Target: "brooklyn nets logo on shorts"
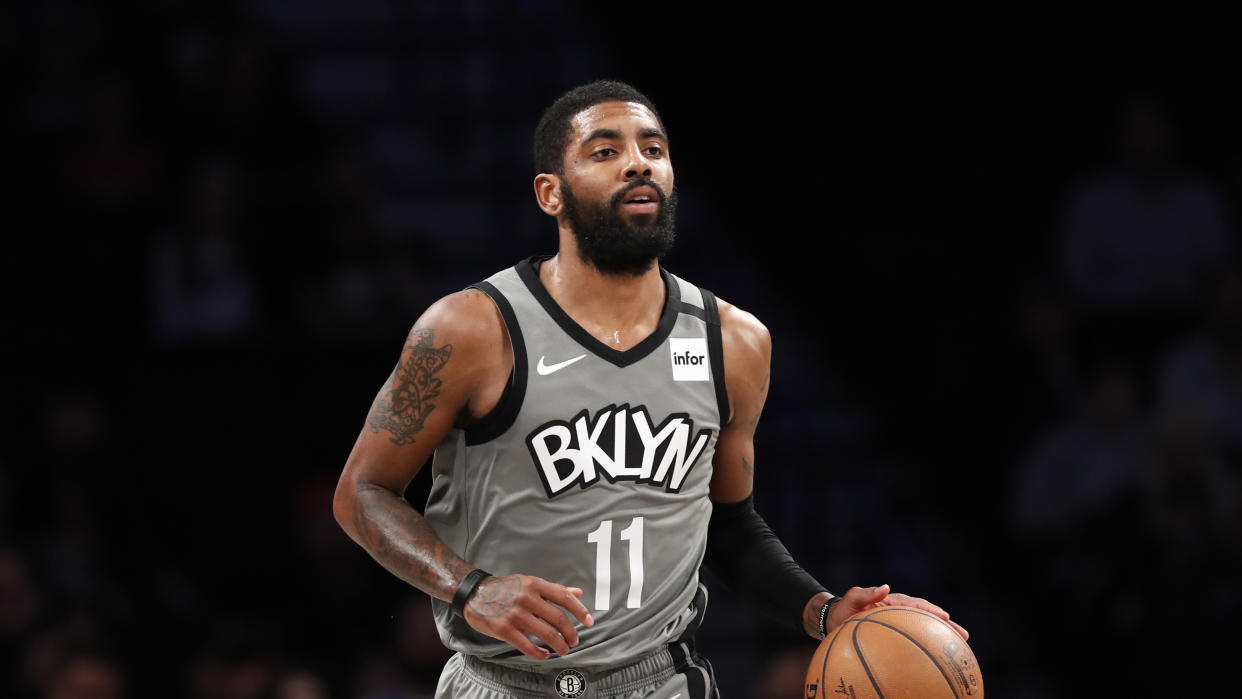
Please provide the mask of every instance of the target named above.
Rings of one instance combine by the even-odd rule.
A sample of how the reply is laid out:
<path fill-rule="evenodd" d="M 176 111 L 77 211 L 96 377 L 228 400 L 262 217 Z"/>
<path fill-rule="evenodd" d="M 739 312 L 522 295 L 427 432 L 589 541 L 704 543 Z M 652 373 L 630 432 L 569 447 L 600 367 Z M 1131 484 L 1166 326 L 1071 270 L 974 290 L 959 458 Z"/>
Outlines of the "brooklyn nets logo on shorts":
<path fill-rule="evenodd" d="M 585 690 L 585 679 L 583 675 L 577 671 L 572 669 L 568 669 L 559 673 L 556 677 L 554 683 L 555 688 L 559 696 L 568 699 L 573 699 L 582 695 Z"/>

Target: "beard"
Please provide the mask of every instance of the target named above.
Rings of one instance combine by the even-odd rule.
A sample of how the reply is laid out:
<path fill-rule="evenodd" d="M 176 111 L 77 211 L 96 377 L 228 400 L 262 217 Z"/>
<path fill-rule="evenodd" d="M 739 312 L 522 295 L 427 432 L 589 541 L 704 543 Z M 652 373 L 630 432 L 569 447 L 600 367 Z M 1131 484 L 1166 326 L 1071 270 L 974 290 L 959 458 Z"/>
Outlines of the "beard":
<path fill-rule="evenodd" d="M 641 179 L 630 183 L 612 196 L 607 205 L 585 206 L 573 196 L 571 189 L 562 182 L 560 188 L 565 212 L 576 240 L 580 258 L 602 273 L 617 276 L 639 276 L 651 269 L 656 260 L 660 259 L 671 250 L 675 237 L 673 224 L 677 200 L 676 188 L 668 195 L 650 179 Z M 659 204 L 656 216 L 642 216 L 650 222 L 628 224 L 621 216 L 621 206 L 624 198 L 634 187 L 649 186 L 657 193 Z"/>

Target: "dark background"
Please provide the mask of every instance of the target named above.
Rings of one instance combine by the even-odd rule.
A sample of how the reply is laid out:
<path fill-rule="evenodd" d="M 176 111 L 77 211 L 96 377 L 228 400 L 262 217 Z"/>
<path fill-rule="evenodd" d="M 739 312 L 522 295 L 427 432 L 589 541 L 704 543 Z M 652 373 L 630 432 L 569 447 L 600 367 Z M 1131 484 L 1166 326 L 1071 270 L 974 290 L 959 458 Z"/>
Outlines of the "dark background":
<path fill-rule="evenodd" d="M 375 392 L 388 373 L 415 318 L 431 302 L 530 254 L 554 251 L 554 228 L 531 200 L 530 137 L 541 110 L 566 89 L 603 76 L 630 81 L 654 99 L 670 133 L 680 195 L 679 244 L 666 266 L 759 316 L 774 335 L 773 389 L 758 437 L 757 505 L 798 559 L 831 589 L 885 583 L 944 605 L 968 629 L 992 697 L 1145 693 L 1157 683 L 1180 697 L 1208 691 L 1236 647 L 1242 409 L 1242 287 L 1237 258 L 1242 176 L 1235 40 L 1223 19 L 1132 7 L 1110 15 L 849 13 L 772 4 L 744 14 L 611 5 L 594 10 L 563 3 L 254 2 L 201 6 L 172 0 L 109 4 L 64 1 L 0 9 L 0 45 L 11 86 L 6 104 L 4 441 L 0 464 L 0 696 L 429 697 L 444 658 L 423 596 L 381 570 L 331 520 L 331 491 Z M 774 625 L 716 587 L 701 641 L 729 697 L 797 696 L 813 642 Z M 406 496 L 420 507 L 428 487 L 424 473 Z"/>

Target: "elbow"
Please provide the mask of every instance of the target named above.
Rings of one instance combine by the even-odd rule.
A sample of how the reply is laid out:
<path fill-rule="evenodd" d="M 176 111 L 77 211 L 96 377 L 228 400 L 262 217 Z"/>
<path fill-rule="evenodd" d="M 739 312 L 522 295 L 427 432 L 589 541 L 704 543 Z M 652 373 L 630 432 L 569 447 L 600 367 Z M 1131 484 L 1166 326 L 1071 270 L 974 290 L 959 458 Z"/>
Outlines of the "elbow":
<path fill-rule="evenodd" d="M 353 531 L 352 526 L 354 520 L 355 494 L 353 489 L 342 476 L 335 490 L 332 506 L 334 518 L 345 532 L 352 535 Z"/>

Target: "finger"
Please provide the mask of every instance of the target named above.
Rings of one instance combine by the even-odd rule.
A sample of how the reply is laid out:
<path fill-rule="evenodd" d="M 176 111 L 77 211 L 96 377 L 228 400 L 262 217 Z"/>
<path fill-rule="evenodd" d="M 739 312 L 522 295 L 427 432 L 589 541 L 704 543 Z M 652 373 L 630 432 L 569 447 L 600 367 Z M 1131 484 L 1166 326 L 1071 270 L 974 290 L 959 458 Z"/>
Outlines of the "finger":
<path fill-rule="evenodd" d="M 910 606 L 933 614 L 942 619 L 947 621 L 950 615 L 947 611 L 935 604 L 923 599 L 898 593 L 889 595 L 884 604 L 893 605 Z"/>
<path fill-rule="evenodd" d="M 559 608 L 547 602 L 539 602 L 532 611 L 540 618 L 553 626 L 565 640 L 569 647 L 578 646 L 579 640 L 577 631 L 569 617 Z"/>
<path fill-rule="evenodd" d="M 525 655 L 536 660 L 546 660 L 550 658 L 550 652 L 546 649 L 539 647 L 533 642 L 523 633 L 519 630 L 514 629 L 502 639 L 519 650 Z"/>
<path fill-rule="evenodd" d="M 855 586 L 849 589 L 842 598 L 841 602 L 833 606 L 829 614 L 833 627 L 853 615 L 878 605 L 888 595 L 889 585 L 883 585 L 878 587 L 864 588 Z"/>
<path fill-rule="evenodd" d="M 583 593 L 582 588 L 570 587 L 562 587 L 553 584 L 553 588 L 560 587 L 562 593 L 558 594 L 554 590 L 544 598 L 563 607 L 577 618 L 586 626 L 593 626 L 594 622 L 593 616 L 579 599 Z"/>
<path fill-rule="evenodd" d="M 563 657 L 568 655 L 570 651 L 565 639 L 559 631 L 545 620 L 535 616 L 528 617 L 518 625 L 521 629 L 533 635 L 558 654 Z"/>
<path fill-rule="evenodd" d="M 888 596 L 884 601 L 884 605 L 896 605 L 913 607 L 932 614 L 948 623 L 964 640 L 968 640 L 969 634 L 965 628 L 951 620 L 949 612 L 941 607 L 922 598 L 913 597 L 899 593 Z"/>
<path fill-rule="evenodd" d="M 846 593 L 846 597 L 850 599 L 851 606 L 859 610 L 881 602 L 889 595 L 890 588 L 887 584 L 869 588 L 853 587 Z"/>

